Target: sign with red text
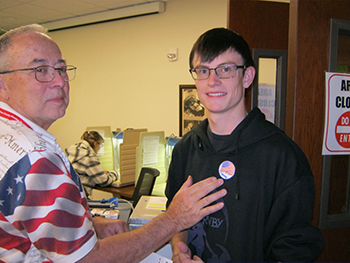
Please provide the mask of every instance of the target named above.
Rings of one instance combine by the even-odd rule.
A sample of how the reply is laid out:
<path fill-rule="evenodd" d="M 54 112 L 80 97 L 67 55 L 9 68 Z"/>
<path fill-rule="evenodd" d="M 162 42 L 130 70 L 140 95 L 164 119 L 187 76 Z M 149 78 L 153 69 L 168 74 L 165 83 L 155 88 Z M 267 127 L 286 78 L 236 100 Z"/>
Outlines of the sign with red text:
<path fill-rule="evenodd" d="M 322 155 L 339 155 L 350 154 L 350 74 L 334 73 L 326 72 L 326 106 L 325 123 Z"/>

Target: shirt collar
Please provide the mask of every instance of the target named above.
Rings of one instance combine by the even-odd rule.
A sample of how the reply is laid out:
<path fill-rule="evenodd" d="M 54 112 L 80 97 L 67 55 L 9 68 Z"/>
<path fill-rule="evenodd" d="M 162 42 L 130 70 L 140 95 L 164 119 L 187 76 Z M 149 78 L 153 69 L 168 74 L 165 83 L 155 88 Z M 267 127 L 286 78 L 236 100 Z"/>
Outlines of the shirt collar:
<path fill-rule="evenodd" d="M 46 136 L 50 139 L 54 141 L 56 141 L 56 137 L 54 136 L 46 130 L 41 127 L 27 118 L 22 115 L 9 106 L 7 103 L 0 101 L 0 110 L 2 109 L 10 113 L 9 116 L 5 116 L 3 115 L 7 115 L 6 113 L 2 115 L 4 116 L 3 117 L 8 119 L 17 121 L 21 122 L 29 128 L 33 130 L 38 133 L 43 134 L 41 135 Z"/>

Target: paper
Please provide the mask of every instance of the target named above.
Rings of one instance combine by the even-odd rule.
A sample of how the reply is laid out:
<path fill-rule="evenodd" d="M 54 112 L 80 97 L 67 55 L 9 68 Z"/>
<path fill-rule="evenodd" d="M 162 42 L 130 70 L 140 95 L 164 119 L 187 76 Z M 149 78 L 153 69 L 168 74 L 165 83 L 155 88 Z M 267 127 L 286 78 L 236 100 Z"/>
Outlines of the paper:
<path fill-rule="evenodd" d="M 150 198 L 147 204 L 146 208 L 149 209 L 165 210 L 166 209 L 166 205 L 167 199 L 163 197 L 150 197 Z"/>
<path fill-rule="evenodd" d="M 150 255 L 145 259 L 140 262 L 141 263 L 172 263 L 173 261 L 156 253 L 153 253 Z"/>
<path fill-rule="evenodd" d="M 144 138 L 143 145 L 143 165 L 158 164 L 158 153 L 159 141 L 159 137 L 157 136 L 148 136 Z"/>
<path fill-rule="evenodd" d="M 150 221 L 161 214 L 165 212 L 165 206 L 167 198 L 165 197 L 145 196 L 141 196 L 141 197 L 135 208 L 132 213 L 129 219 L 129 228 L 132 229 L 136 228 Z"/>

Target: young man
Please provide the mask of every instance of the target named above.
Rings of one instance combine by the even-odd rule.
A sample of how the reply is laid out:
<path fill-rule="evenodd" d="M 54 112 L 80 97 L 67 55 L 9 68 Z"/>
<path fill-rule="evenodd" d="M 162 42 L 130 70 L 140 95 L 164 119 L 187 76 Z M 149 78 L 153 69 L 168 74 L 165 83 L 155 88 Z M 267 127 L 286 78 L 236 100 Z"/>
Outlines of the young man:
<path fill-rule="evenodd" d="M 323 240 L 319 230 L 311 225 L 314 202 L 314 181 L 307 159 L 299 147 L 279 129 L 267 120 L 257 107 L 248 113 L 245 106 L 245 90 L 251 86 L 255 73 L 249 46 L 241 36 L 230 30 L 222 28 L 215 28 L 202 34 L 194 45 L 190 54 L 190 71 L 195 82 L 200 101 L 206 108 L 208 118 L 185 135 L 175 146 L 170 167 L 166 192 L 170 205 L 174 196 L 188 175 L 192 176 L 195 182 L 211 176 L 224 179 L 223 188 L 227 190 L 227 194 L 222 200 L 225 204 L 223 209 L 202 219 L 199 223 L 187 230 L 179 233 L 172 238 L 173 256 L 174 262 L 183 262 L 191 258 L 191 254 L 196 255 L 206 262 L 262 262 L 266 261 L 279 262 L 313 261 L 318 257 L 323 246 Z M 195 257 L 196 262 L 201 260 Z"/>
<path fill-rule="evenodd" d="M 225 190 L 206 195 L 222 184 L 222 180 L 212 178 L 193 185 L 191 176 L 186 182 L 174 199 L 173 203 L 166 212 L 141 228 L 128 232 L 128 226 L 122 220 L 105 219 L 97 217 L 91 218 L 86 198 L 79 178 L 53 135 L 46 131 L 54 121 L 64 116 L 69 100 L 69 81 L 75 78 L 75 67 L 66 65 L 59 48 L 40 25 L 30 25 L 11 30 L 0 37 L 0 237 L 0 262 L 41 262 L 45 261 L 64 262 L 138 262 L 165 243 L 176 233 L 191 226 L 205 216 L 222 208 L 223 203 L 207 206 L 225 195 Z"/>

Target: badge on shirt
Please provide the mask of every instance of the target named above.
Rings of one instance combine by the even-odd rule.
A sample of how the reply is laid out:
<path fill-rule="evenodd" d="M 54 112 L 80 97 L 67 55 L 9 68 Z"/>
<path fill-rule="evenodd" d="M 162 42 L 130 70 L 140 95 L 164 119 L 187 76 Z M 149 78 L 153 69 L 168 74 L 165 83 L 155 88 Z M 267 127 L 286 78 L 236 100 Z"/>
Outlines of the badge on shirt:
<path fill-rule="evenodd" d="M 235 171 L 236 169 L 234 164 L 230 161 L 223 161 L 220 165 L 218 170 L 219 174 L 220 175 L 222 179 L 226 180 L 230 179 L 235 175 Z"/>

